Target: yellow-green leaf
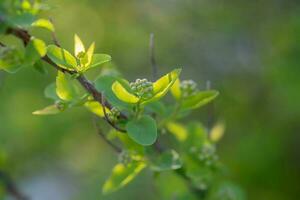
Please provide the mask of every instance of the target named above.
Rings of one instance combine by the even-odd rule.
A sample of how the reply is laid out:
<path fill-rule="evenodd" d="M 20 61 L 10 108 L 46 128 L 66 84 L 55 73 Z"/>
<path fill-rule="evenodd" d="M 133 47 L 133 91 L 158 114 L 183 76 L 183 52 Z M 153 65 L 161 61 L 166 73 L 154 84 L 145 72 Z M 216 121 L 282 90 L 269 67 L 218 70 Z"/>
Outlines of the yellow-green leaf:
<path fill-rule="evenodd" d="M 66 50 L 55 45 L 49 45 L 47 48 L 47 54 L 50 59 L 56 64 L 61 67 L 65 69 L 72 70 L 77 66 L 77 62 L 74 56 L 73 56 Z"/>
<path fill-rule="evenodd" d="M 172 94 L 176 99 L 180 99 L 181 97 L 181 96 L 180 81 L 178 77 L 172 86 L 170 90 Z"/>
<path fill-rule="evenodd" d="M 199 92 L 196 94 L 190 97 L 189 97 L 182 102 L 182 109 L 195 109 L 207 104 L 208 103 L 215 99 L 218 96 L 219 92 L 215 90 L 209 90 L 207 91 L 203 91 Z"/>
<path fill-rule="evenodd" d="M 74 49 L 74 53 L 77 58 L 81 52 L 82 53 L 85 52 L 85 48 L 81 40 L 77 34 L 75 34 L 74 37 L 74 46 L 75 44 Z"/>
<path fill-rule="evenodd" d="M 58 73 L 56 79 L 56 92 L 59 98 L 66 101 L 71 101 L 73 99 L 74 95 L 74 90 L 73 86 L 71 82 L 71 80 L 69 80 L 63 72 L 58 71 Z"/>
<path fill-rule="evenodd" d="M 50 115 L 57 114 L 61 112 L 62 112 L 58 107 L 57 105 L 52 105 L 48 106 L 40 110 L 35 111 L 31 114 L 38 115 Z"/>
<path fill-rule="evenodd" d="M 93 100 L 94 101 L 87 101 L 84 105 L 88 110 L 101 117 L 104 117 L 104 114 L 102 105 L 98 102 Z M 107 108 L 105 108 L 106 112 L 109 113 L 110 113 L 110 110 Z"/>
<path fill-rule="evenodd" d="M 95 43 L 93 42 L 88 49 L 86 53 L 87 57 L 87 61 L 86 66 L 89 66 L 91 64 L 94 52 L 95 47 Z"/>
<path fill-rule="evenodd" d="M 225 130 L 225 124 L 222 122 L 218 122 L 211 130 L 209 136 L 211 141 L 213 142 L 217 142 L 223 137 Z"/>
<path fill-rule="evenodd" d="M 186 128 L 181 124 L 173 122 L 168 122 L 166 126 L 170 133 L 171 133 L 175 136 L 178 141 L 185 141 L 188 135 Z"/>
<path fill-rule="evenodd" d="M 145 103 L 151 102 L 152 101 L 157 100 L 165 95 L 180 75 L 181 69 L 176 69 L 171 72 L 165 75 L 155 82 L 153 84 L 153 90 L 154 94 L 153 98 L 148 101 L 144 102 Z"/>
<path fill-rule="evenodd" d="M 107 194 L 115 191 L 121 188 L 126 185 L 136 177 L 146 166 L 147 165 L 143 162 L 133 162 L 127 165 L 122 164 L 118 164 L 113 168 L 112 173 L 108 180 L 105 183 L 102 189 L 103 194 Z"/>
<path fill-rule="evenodd" d="M 55 30 L 54 26 L 51 22 L 50 20 L 46 19 L 39 19 L 35 21 L 30 25 L 34 27 L 39 27 L 44 28 L 52 32 L 56 31 Z"/>
<path fill-rule="evenodd" d="M 129 103 L 137 103 L 139 100 L 139 98 L 135 96 L 136 95 L 130 93 L 124 88 L 122 84 L 117 81 L 115 81 L 112 86 L 112 90 L 117 97 L 124 102 Z"/>

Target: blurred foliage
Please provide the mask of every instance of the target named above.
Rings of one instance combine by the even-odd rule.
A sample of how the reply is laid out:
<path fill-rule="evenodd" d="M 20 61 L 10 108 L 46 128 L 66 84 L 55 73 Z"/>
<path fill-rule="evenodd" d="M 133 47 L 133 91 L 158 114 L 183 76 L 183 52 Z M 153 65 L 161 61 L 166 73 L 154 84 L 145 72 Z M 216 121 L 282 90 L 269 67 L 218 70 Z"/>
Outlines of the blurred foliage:
<path fill-rule="evenodd" d="M 72 34 L 77 33 L 88 43 L 95 41 L 97 45 L 95 51 L 113 55 L 112 60 L 128 78 L 133 79 L 139 76 L 149 76 L 151 69 L 149 62 L 148 40 L 151 32 L 155 32 L 156 42 L 156 55 L 159 65 L 160 74 L 171 70 L 174 65 L 184 66 L 182 77 L 188 77 L 201 82 L 200 87 L 205 88 L 205 80 L 211 80 L 213 87 L 220 91 L 221 97 L 215 102 L 213 120 L 223 119 L 226 123 L 226 134 L 218 149 L 222 161 L 229 167 L 227 173 L 246 190 L 248 199 L 296 199 L 299 195 L 300 162 L 299 149 L 300 86 L 298 77 L 300 48 L 299 40 L 300 30 L 300 3 L 292 0 L 238 1 L 156 0 L 102 1 L 88 0 L 48 0 L 52 8 L 49 12 L 53 19 L 58 37 L 63 46 L 70 50 L 73 45 Z M 0 71 L 0 162 L 6 159 L 4 168 L 20 181 L 25 191 L 43 199 L 32 187 L 36 181 L 47 174 L 56 178 L 57 183 L 64 181 L 65 185 L 70 185 L 63 191 L 69 195 L 76 194 L 78 199 L 97 199 L 101 194 L 101 185 L 117 159 L 112 152 L 97 136 L 87 113 L 82 109 L 76 109 L 57 116 L 38 117 L 30 115 L 31 112 L 51 102 L 40 97 L 45 85 L 52 82 L 55 72 L 49 69 L 50 75 L 42 77 L 37 72 L 21 69 L 21 73 L 9 77 Z M 142 172 L 142 178 L 137 179 L 125 189 L 101 199 L 157 199 L 155 193 L 164 186 L 154 187 L 151 183 L 152 177 L 146 172 Z M 158 178 L 167 182 L 168 190 L 172 195 L 175 186 L 181 184 L 177 177 L 167 174 Z M 49 42 L 50 34 L 44 30 L 35 30 L 37 35 Z M 192 116 L 206 121 L 207 111 L 203 109 Z M 223 183 L 225 189 L 214 189 L 220 193 L 227 192 L 226 187 L 233 184 Z M 57 191 L 57 186 L 46 185 L 50 191 Z M 61 194 L 57 199 L 74 199 L 74 197 L 65 197 Z M 7 37 L 6 41 L 17 43 L 13 38 Z M 54 198 L 49 191 L 49 200 Z M 92 79 L 95 73 L 89 73 Z M 219 199 L 215 195 L 210 199 Z"/>

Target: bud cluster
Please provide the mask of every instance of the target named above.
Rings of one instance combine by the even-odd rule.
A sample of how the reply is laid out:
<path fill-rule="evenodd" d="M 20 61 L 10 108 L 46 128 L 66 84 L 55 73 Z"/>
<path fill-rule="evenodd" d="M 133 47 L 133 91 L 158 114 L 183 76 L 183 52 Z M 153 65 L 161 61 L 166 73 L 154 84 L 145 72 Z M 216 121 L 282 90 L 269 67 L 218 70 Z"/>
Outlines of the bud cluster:
<path fill-rule="evenodd" d="M 185 80 L 180 83 L 180 88 L 182 92 L 182 97 L 185 98 L 186 98 L 193 95 L 198 91 L 197 88 L 197 84 L 192 80 Z"/>
<path fill-rule="evenodd" d="M 152 97 L 153 95 L 153 83 L 149 81 L 146 79 L 138 79 L 134 82 L 132 82 L 131 81 L 130 86 L 132 90 L 135 94 L 137 96 L 143 99 L 148 99 Z"/>
<path fill-rule="evenodd" d="M 214 145 L 210 144 L 205 144 L 199 149 L 195 148 L 191 148 L 191 152 L 196 154 L 199 160 L 205 164 L 207 166 L 211 166 L 215 164 L 218 160 L 218 156 L 216 154 L 216 147 Z"/>
<path fill-rule="evenodd" d="M 120 115 L 120 111 L 115 107 L 113 107 L 108 114 L 108 118 L 109 117 L 111 121 L 116 121 Z"/>
<path fill-rule="evenodd" d="M 126 150 L 125 150 L 121 152 L 118 157 L 119 162 L 125 165 L 125 166 L 129 164 L 132 160 L 131 152 Z"/>

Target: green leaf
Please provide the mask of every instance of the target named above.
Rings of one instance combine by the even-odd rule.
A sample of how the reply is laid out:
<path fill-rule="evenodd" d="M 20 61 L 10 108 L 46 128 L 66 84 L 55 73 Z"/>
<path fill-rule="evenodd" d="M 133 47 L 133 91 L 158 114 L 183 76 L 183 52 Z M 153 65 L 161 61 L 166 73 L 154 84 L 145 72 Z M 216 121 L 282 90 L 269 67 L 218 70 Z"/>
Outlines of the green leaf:
<path fill-rule="evenodd" d="M 103 194 L 107 194 L 115 191 L 121 188 L 126 185 L 136 177 L 146 166 L 147 165 L 143 162 L 133 162 L 127 165 L 122 164 L 118 164 L 113 168 L 112 173 L 108 180 L 105 183 L 102 189 Z"/>
<path fill-rule="evenodd" d="M 168 122 L 166 126 L 168 130 L 168 131 L 174 135 L 178 141 L 185 141 L 187 139 L 188 135 L 187 129 L 181 124 L 173 122 L 169 122 L 169 124 Z"/>
<path fill-rule="evenodd" d="M 56 64 L 64 69 L 73 70 L 76 68 L 77 64 L 76 58 L 73 56 L 66 50 L 62 48 L 58 47 L 54 45 L 49 45 L 47 48 L 47 54 L 50 59 Z"/>
<path fill-rule="evenodd" d="M 70 79 L 67 76 L 67 75 L 62 72 L 58 71 L 58 73 L 56 79 L 56 92 L 58 97 L 63 100 L 67 101 L 71 101 L 74 97 L 74 88 L 72 84 Z"/>
<path fill-rule="evenodd" d="M 167 74 L 162 77 L 155 82 L 153 84 L 153 90 L 154 96 L 150 99 L 141 103 L 144 104 L 149 103 L 157 100 L 161 98 L 168 92 L 171 87 L 175 82 L 179 76 L 181 71 L 181 69 L 176 69 Z"/>
<path fill-rule="evenodd" d="M 117 97 L 122 101 L 124 102 L 133 104 L 138 102 L 139 100 L 139 98 L 127 91 L 127 90 L 119 81 L 115 81 L 112 86 L 112 90 Z"/>
<path fill-rule="evenodd" d="M 156 141 L 157 135 L 157 128 L 155 120 L 153 119 L 149 116 L 144 115 L 137 119 L 134 119 L 130 121 L 126 124 L 126 129 L 128 133 L 129 137 L 130 137 L 136 142 L 144 146 L 151 145 Z"/>
<path fill-rule="evenodd" d="M 182 167 L 182 163 L 180 159 L 179 154 L 174 150 L 168 150 L 159 155 L 156 159 L 152 161 L 151 169 L 155 171 L 159 171 L 174 170 L 178 169 Z"/>
<path fill-rule="evenodd" d="M 226 182 L 222 182 L 218 184 L 215 185 L 210 191 L 207 199 L 210 200 L 228 199 L 233 200 L 246 200 L 246 196 L 243 190 L 238 186 L 237 185 L 227 181 Z"/>
<path fill-rule="evenodd" d="M 104 117 L 103 107 L 102 106 L 99 102 L 95 101 L 87 101 L 84 105 L 88 110 L 101 117 Z M 106 113 L 110 113 L 110 110 L 106 108 L 104 109 L 106 109 Z"/>
<path fill-rule="evenodd" d="M 225 124 L 223 122 L 220 122 L 216 123 L 213 127 L 210 132 L 209 137 L 211 141 L 216 143 L 217 142 L 223 137 L 225 130 Z"/>
<path fill-rule="evenodd" d="M 46 19 L 39 19 L 35 21 L 30 25 L 33 27 L 37 27 L 44 28 L 52 32 L 54 32 L 55 31 L 54 26 L 50 20 Z"/>
<path fill-rule="evenodd" d="M 48 72 L 47 68 L 46 68 L 41 60 L 37 60 L 35 64 L 33 65 L 34 69 L 35 69 L 42 74 L 47 74 Z"/>
<path fill-rule="evenodd" d="M 26 48 L 25 53 L 25 61 L 27 64 L 31 64 L 31 65 L 35 63 L 39 58 L 45 56 L 47 51 L 46 49 L 46 45 L 43 41 L 39 39 L 33 38 L 33 40 L 32 38 Z"/>
<path fill-rule="evenodd" d="M 19 14 L 12 16 L 9 17 L 8 20 L 11 25 L 15 27 L 20 27 L 27 28 L 31 26 L 31 25 L 35 20 L 35 16 L 29 13 L 21 13 L 23 14 Z"/>
<path fill-rule="evenodd" d="M 196 94 L 183 100 L 182 103 L 182 109 L 195 109 L 200 107 L 206 104 L 207 104 L 213 100 L 218 96 L 219 92 L 215 90 L 207 90 L 209 91 L 205 91 L 199 92 Z"/>
<path fill-rule="evenodd" d="M 52 105 L 51 105 L 44 108 L 40 110 L 35 111 L 31 114 L 38 115 L 52 115 L 57 114 L 63 111 L 61 110 L 60 110 L 56 104 Z"/>
<path fill-rule="evenodd" d="M 205 128 L 202 124 L 197 122 L 193 122 L 188 125 L 188 136 L 186 140 L 184 142 L 185 147 L 188 149 L 189 149 L 192 147 L 201 148 L 207 140 L 207 133 Z"/>
<path fill-rule="evenodd" d="M 112 85 L 115 81 L 119 80 L 120 81 L 118 77 L 114 76 L 107 75 L 103 75 L 96 79 L 95 83 L 96 89 L 103 93 L 110 103 L 115 107 L 119 108 L 120 110 L 125 109 L 131 109 L 132 105 L 130 104 L 128 104 L 122 101 L 118 98 L 116 96 L 112 90 Z"/>
<path fill-rule="evenodd" d="M 156 102 L 152 102 L 146 105 L 145 108 L 147 111 L 158 114 L 158 115 L 163 116 L 165 115 L 167 110 L 166 111 L 166 107 L 162 102 L 158 101 L 154 101 Z"/>
<path fill-rule="evenodd" d="M 179 79 L 178 79 L 176 79 L 176 80 L 172 86 L 170 90 L 171 90 L 172 95 L 177 99 L 180 99 L 181 97 L 180 81 Z"/>
<path fill-rule="evenodd" d="M 44 93 L 45 97 L 56 101 L 57 100 L 59 100 L 59 97 L 57 96 L 56 89 L 56 84 L 54 83 L 52 83 L 46 87 L 44 91 Z"/>
<path fill-rule="evenodd" d="M 95 54 L 92 56 L 92 60 L 88 68 L 90 69 L 91 68 L 96 67 L 107 62 L 110 62 L 111 60 L 111 56 L 106 54 Z"/>
<path fill-rule="evenodd" d="M 16 73 L 22 66 L 23 68 L 22 62 L 24 58 L 24 54 L 22 50 L 20 49 L 7 47 L 3 47 L 1 48 L 0 49 L 0 69 L 4 70 L 7 72 L 12 73 Z"/>

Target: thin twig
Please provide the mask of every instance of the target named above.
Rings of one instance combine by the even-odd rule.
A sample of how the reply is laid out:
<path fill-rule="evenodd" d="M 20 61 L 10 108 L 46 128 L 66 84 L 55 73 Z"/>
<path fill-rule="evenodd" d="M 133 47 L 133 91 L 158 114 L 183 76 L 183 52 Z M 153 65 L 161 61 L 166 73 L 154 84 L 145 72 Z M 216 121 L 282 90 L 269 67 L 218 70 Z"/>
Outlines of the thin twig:
<path fill-rule="evenodd" d="M 207 106 L 207 128 L 208 130 L 212 127 L 213 121 L 214 105 L 214 102 L 213 102 Z M 208 80 L 206 82 L 206 90 L 210 90 L 211 88 L 211 82 L 212 81 Z"/>
<path fill-rule="evenodd" d="M 59 47 L 61 47 L 61 46 L 58 40 L 55 32 L 53 30 L 51 33 L 52 39 L 55 45 Z M 50 19 L 49 19 L 52 24 L 53 24 L 53 21 L 51 17 Z"/>
<path fill-rule="evenodd" d="M 118 146 L 113 143 L 109 140 L 107 138 L 103 133 L 101 130 L 101 129 L 98 123 L 97 122 L 97 118 L 96 115 L 93 119 L 94 125 L 97 131 L 97 132 L 106 143 L 114 149 L 117 153 L 121 153 L 122 151 L 122 149 Z"/>
<path fill-rule="evenodd" d="M 123 129 L 119 127 L 113 122 L 111 121 L 106 111 L 106 109 L 104 105 L 105 105 L 105 101 L 104 96 L 102 93 L 101 102 L 101 103 L 104 115 L 107 122 L 113 127 L 117 130 L 121 132 L 126 133 L 126 130 Z"/>
<path fill-rule="evenodd" d="M 152 76 L 154 82 L 157 78 L 157 65 L 155 57 L 154 48 L 154 33 L 151 33 L 150 36 L 149 49 L 150 47 L 150 61 L 152 69 Z"/>
<path fill-rule="evenodd" d="M 0 181 L 3 182 L 4 185 L 7 192 L 8 193 L 17 200 L 29 200 L 29 198 L 20 191 L 12 179 L 8 174 L 3 171 L 0 171 Z"/>

